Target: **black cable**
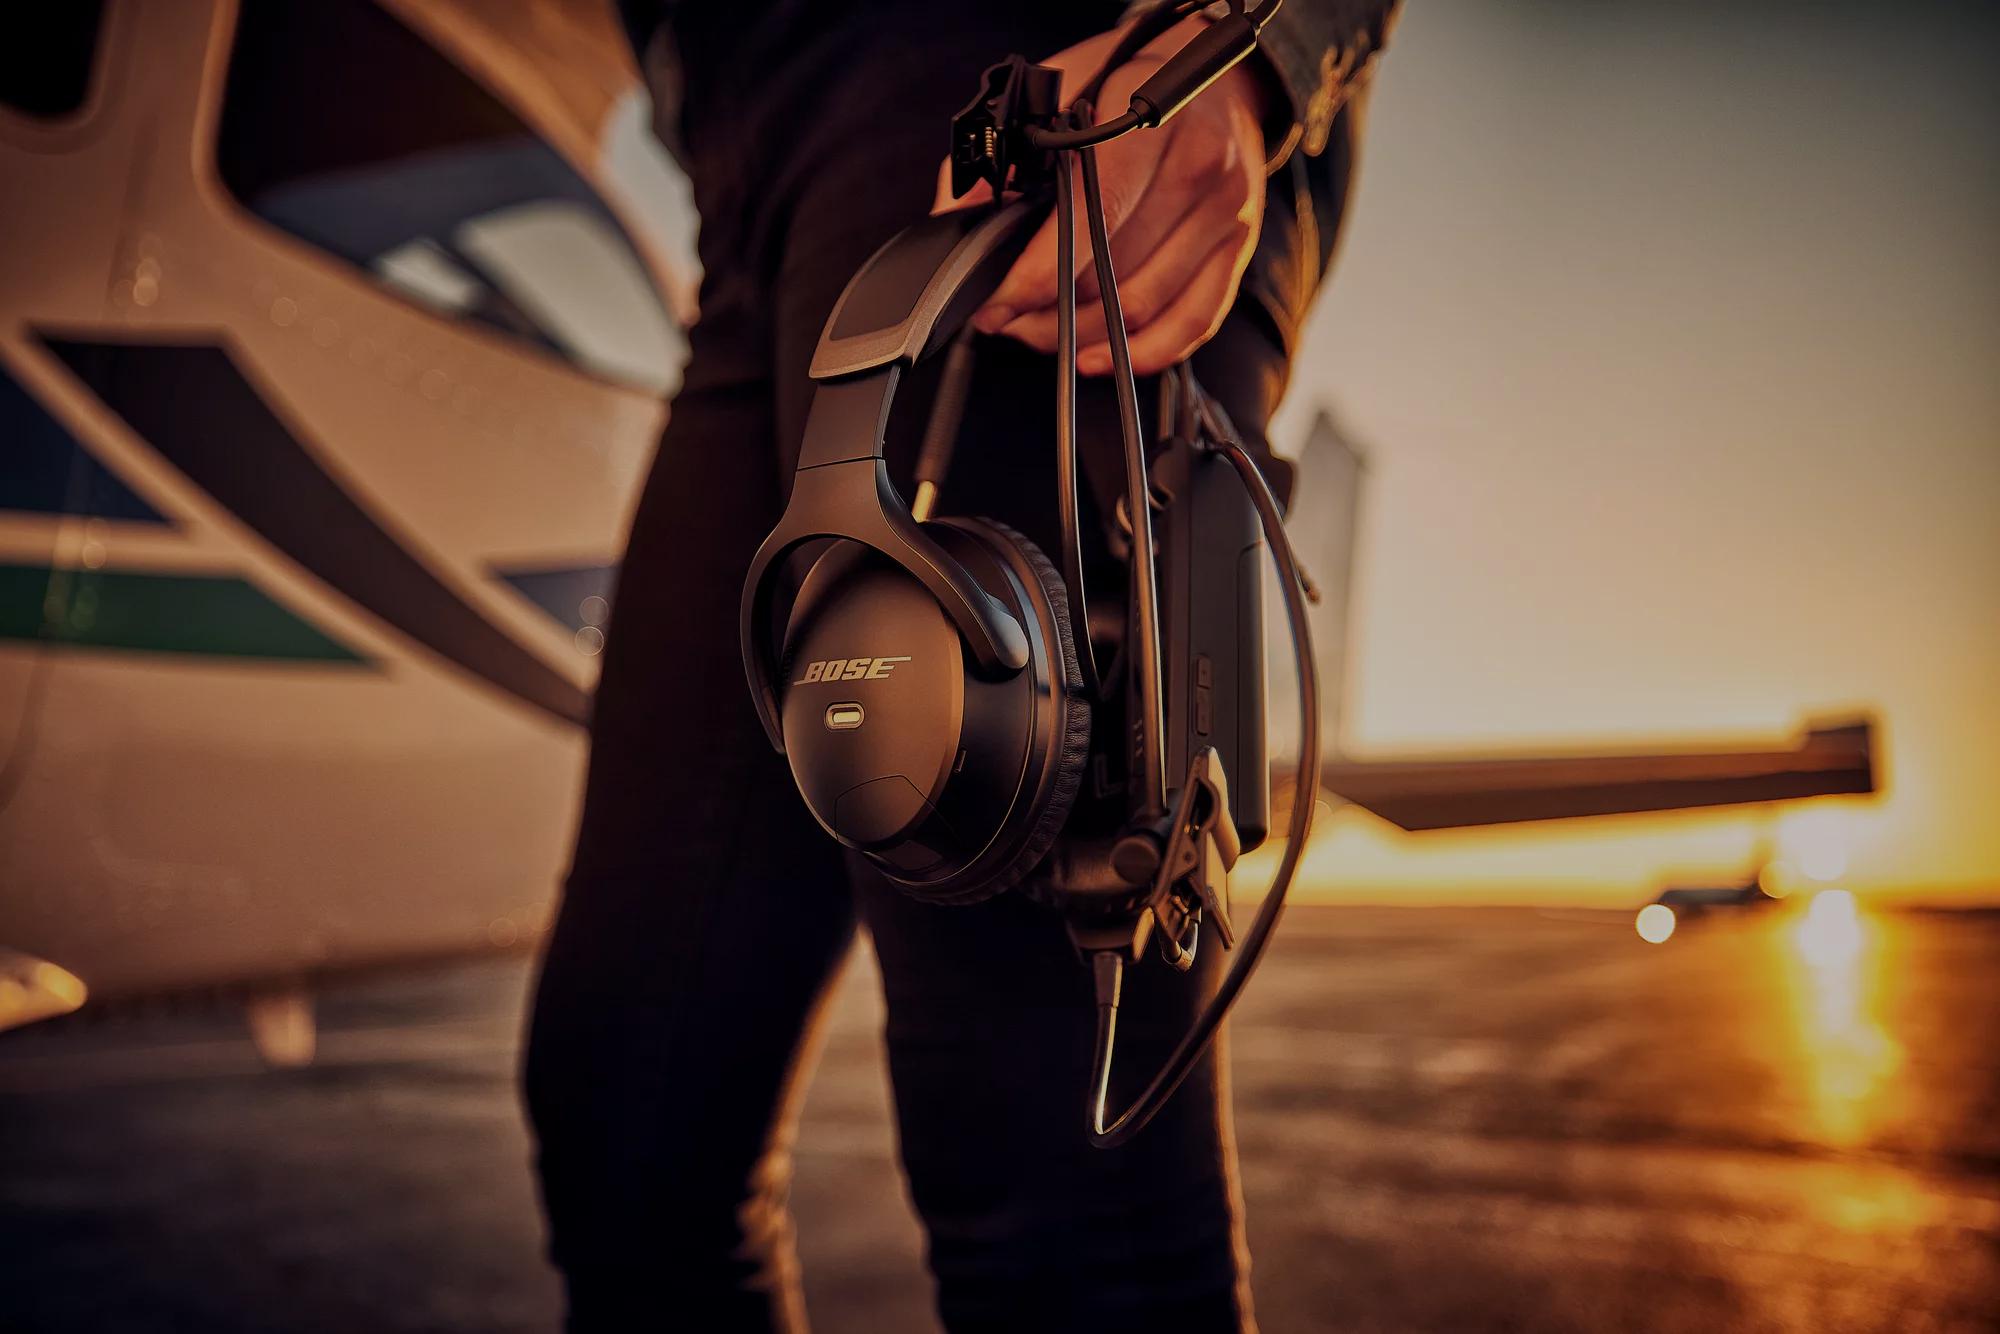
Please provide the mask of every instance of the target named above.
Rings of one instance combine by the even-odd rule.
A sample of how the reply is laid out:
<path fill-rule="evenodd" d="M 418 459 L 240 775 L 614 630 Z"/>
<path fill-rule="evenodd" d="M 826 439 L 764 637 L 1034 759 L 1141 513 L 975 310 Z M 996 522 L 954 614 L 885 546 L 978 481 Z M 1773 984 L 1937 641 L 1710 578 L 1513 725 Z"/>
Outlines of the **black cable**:
<path fill-rule="evenodd" d="M 1025 136 L 1034 147 L 1047 151 L 1075 149 L 1107 142 L 1135 129 L 1160 126 L 1216 79 L 1255 50 L 1260 32 L 1282 5 L 1282 0 L 1265 0 L 1254 10 L 1246 10 L 1242 0 L 1229 0 L 1230 13 L 1211 23 L 1170 56 L 1133 92 L 1127 111 L 1106 122 L 1061 129 L 1029 128 Z M 1183 19 L 1204 7 L 1196 0 L 1174 0 L 1139 16 L 1079 92 L 1074 104 L 1095 103 L 1111 72 L 1135 58 L 1145 46 Z"/>
<path fill-rule="evenodd" d="M 1231 17 L 1195 39 L 1143 84 L 1126 113 L 1100 125 L 1090 126 L 1092 102 L 1112 69 L 1126 62 L 1146 43 L 1199 6 L 1197 0 L 1174 0 L 1141 17 L 1086 85 L 1063 126 L 1027 132 L 1035 147 L 1075 154 L 1081 166 L 1095 270 L 1105 317 L 1123 445 L 1130 530 L 1131 628 L 1118 658 L 1135 657 L 1139 679 L 1140 822 L 1166 815 L 1164 735 L 1158 596 L 1147 468 L 1128 335 L 1117 288 L 1094 146 L 1140 127 L 1158 125 L 1254 48 L 1257 34 L 1283 0 L 1267 0 L 1248 14 L 1241 0 L 1230 0 Z M 1301 713 L 1300 768 L 1285 852 L 1264 901 L 1243 939 L 1240 954 L 1195 1022 L 1131 1106 L 1105 1124 L 1124 964 L 1117 951 L 1098 951 L 1092 957 L 1098 1016 L 1086 1112 L 1091 1143 L 1106 1148 L 1122 1144 L 1152 1119 L 1207 1050 L 1224 1018 L 1258 964 L 1280 916 L 1315 819 L 1320 769 L 1317 673 L 1305 603 L 1307 584 L 1273 496 L 1256 463 L 1204 401 L 1185 368 L 1181 372 L 1197 420 L 1207 422 L 1210 449 L 1230 461 L 1252 502 L 1281 575 L 1296 668 Z M 1083 603 L 1077 509 L 1075 415 L 1075 281 L 1073 199 L 1067 156 L 1058 157 L 1058 337 L 1059 487 L 1065 566 L 1077 592 L 1071 611 L 1083 635 L 1082 660 L 1092 677 L 1098 676 Z"/>
<path fill-rule="evenodd" d="M 943 482 L 949 472 L 968 399 L 975 358 L 973 327 L 967 324 L 954 339 L 947 352 L 914 469 L 915 490 L 912 506 L 913 516 L 921 522 L 930 520 Z"/>
<path fill-rule="evenodd" d="M 1124 447 L 1127 506 L 1131 530 L 1131 601 L 1137 645 L 1126 645 L 1138 672 L 1140 717 L 1139 764 L 1144 785 L 1138 814 L 1141 819 L 1165 814 L 1164 722 L 1158 596 L 1147 467 L 1128 338 L 1112 261 L 1101 187 L 1094 149 L 1079 150 L 1095 270 L 1113 367 L 1114 389 Z M 1087 119 L 1089 108 L 1084 103 L 1078 115 Z"/>
<path fill-rule="evenodd" d="M 1107 1125 L 1105 1119 L 1124 963 L 1117 951 L 1103 951 L 1092 956 L 1098 1011 L 1092 1075 L 1087 1088 L 1087 1118 L 1092 1145 L 1112 1148 L 1131 1138 L 1153 1118 L 1206 1051 L 1222 1021 L 1259 962 L 1278 921 L 1310 833 L 1316 809 L 1320 774 L 1318 680 L 1300 570 L 1271 490 L 1248 452 L 1235 440 L 1214 441 L 1214 450 L 1231 463 L 1251 498 L 1280 574 L 1293 647 L 1300 706 L 1300 761 L 1285 851 L 1259 912 L 1244 935 L 1236 960 L 1201 1014 L 1133 1104 Z"/>
<path fill-rule="evenodd" d="M 1059 130 L 1030 127 L 1026 130 L 1026 137 L 1034 147 L 1044 150 L 1075 150 L 1094 146 L 1141 127 L 1141 120 L 1137 113 L 1129 111 L 1101 124 Z"/>
<path fill-rule="evenodd" d="M 1105 60 L 1079 90 L 1076 100 L 1094 103 L 1099 100 L 1103 85 L 1114 70 L 1130 61 L 1146 46 L 1184 18 L 1203 7 L 1205 0 L 1173 0 L 1141 14 L 1107 56 Z"/>
<path fill-rule="evenodd" d="M 1097 102 L 1109 74 L 1136 57 L 1143 48 L 1182 19 L 1202 8 L 1204 0 L 1172 0 L 1140 15 L 1074 97 L 1070 107 L 1087 109 L 1080 123 L 1053 130 L 1030 127 L 1026 136 L 1035 147 L 1048 151 L 1077 149 L 1101 143 L 1140 127 L 1139 115 L 1131 110 L 1101 125 L 1088 125 L 1087 107 Z"/>
<path fill-rule="evenodd" d="M 1076 298 L 1073 202 L 1074 187 L 1067 158 L 1057 163 L 1058 326 L 1057 437 L 1058 496 L 1064 577 L 1069 586 L 1068 602 L 1074 645 L 1088 698 L 1102 700 L 1105 677 L 1099 672 L 1088 620 L 1079 513 L 1077 423 L 1076 416 Z"/>

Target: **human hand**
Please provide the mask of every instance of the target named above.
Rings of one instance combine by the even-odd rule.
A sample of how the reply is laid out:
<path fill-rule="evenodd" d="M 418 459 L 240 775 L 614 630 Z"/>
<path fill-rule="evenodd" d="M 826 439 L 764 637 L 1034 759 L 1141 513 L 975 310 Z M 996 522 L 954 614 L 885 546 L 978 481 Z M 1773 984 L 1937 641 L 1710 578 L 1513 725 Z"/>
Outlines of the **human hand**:
<path fill-rule="evenodd" d="M 1216 332 L 1233 301 L 1259 235 L 1265 199 L 1264 88 L 1256 71 L 1245 62 L 1229 70 L 1162 127 L 1130 133 L 1097 149 L 1110 249 L 1137 374 L 1154 374 L 1185 358 Z M 979 331 L 1007 336 L 1046 353 L 1056 351 L 1056 229 L 1053 217 L 1036 234 L 971 324 Z M 1075 191 L 1078 287 L 1077 366 L 1082 375 L 1106 374 L 1112 363 L 1079 186 Z M 1126 110 L 1131 93 L 1206 22 L 1197 15 L 1176 25 L 1107 78 L 1095 117 L 1100 123 Z M 1122 33 L 1116 29 L 1073 46 L 1042 62 L 1061 71 L 1064 106 L 1101 64 Z M 992 197 L 983 183 L 961 200 L 950 199 L 948 162 L 941 168 L 934 213 L 969 206 Z"/>

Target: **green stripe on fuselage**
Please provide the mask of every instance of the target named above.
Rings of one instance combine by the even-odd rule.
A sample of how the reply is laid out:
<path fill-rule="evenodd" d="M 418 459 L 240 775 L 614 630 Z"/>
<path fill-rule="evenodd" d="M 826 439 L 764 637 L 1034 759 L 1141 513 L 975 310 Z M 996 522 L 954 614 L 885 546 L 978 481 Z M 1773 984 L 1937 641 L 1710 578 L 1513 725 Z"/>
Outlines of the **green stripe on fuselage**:
<path fill-rule="evenodd" d="M 319 630 L 241 578 L 0 564 L 0 639 L 45 641 L 84 648 L 291 661 L 363 663 L 367 660 Z"/>

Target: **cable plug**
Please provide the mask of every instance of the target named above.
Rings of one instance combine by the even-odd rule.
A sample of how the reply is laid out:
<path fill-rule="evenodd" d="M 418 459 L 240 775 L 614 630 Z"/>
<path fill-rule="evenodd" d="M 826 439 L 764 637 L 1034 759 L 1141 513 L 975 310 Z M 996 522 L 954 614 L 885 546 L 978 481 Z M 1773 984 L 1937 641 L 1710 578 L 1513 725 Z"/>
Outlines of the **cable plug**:
<path fill-rule="evenodd" d="M 1261 5 L 1255 19 L 1234 5 L 1231 12 L 1212 22 L 1165 62 L 1132 93 L 1129 107 L 1139 126 L 1150 128 L 1163 124 L 1221 76 L 1256 49 L 1261 19 L 1276 5 Z"/>

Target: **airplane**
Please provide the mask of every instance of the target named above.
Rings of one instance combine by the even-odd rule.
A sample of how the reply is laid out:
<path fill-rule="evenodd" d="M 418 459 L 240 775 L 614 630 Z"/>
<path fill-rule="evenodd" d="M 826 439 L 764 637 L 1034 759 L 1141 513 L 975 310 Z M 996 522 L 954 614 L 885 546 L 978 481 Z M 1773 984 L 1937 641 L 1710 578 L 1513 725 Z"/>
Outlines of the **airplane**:
<path fill-rule="evenodd" d="M 692 307 L 691 212 L 664 159 L 647 159 L 633 73 L 608 6 L 462 0 L 190 0 L 61 6 L 35 62 L 12 62 L 0 92 L 0 195 L 33 205 L 0 210 L 0 1029 L 126 998 L 226 989 L 244 998 L 258 1048 L 279 1065 L 311 1058 L 313 987 L 356 971 L 530 948 L 547 923 L 579 797 L 587 716 L 627 512 L 658 435 Z M 1792 742 L 1622 755 L 1371 758 L 1328 757 L 1326 792 L 1412 830 L 1874 790 L 1866 721 Z M 1362 461 L 1324 417 L 1301 450 L 1293 521 L 1325 594 L 1315 620 L 1334 738 Z"/>

